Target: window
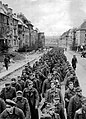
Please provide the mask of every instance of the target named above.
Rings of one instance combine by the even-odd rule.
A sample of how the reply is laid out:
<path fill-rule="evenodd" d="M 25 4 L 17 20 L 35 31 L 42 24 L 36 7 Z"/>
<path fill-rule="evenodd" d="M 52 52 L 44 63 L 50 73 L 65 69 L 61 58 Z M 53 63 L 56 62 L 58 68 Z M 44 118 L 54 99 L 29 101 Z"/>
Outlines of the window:
<path fill-rule="evenodd" d="M 14 39 L 14 45 L 16 45 L 16 39 Z"/>
<path fill-rule="evenodd" d="M 16 34 L 16 29 L 14 29 L 14 37 Z"/>

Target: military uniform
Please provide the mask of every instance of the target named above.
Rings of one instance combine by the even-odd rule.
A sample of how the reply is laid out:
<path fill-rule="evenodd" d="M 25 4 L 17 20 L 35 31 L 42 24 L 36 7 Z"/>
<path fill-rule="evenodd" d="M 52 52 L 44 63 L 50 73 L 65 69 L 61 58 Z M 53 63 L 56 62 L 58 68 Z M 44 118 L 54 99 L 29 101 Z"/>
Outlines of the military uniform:
<path fill-rule="evenodd" d="M 74 119 L 86 119 L 86 97 L 83 97 L 81 103 L 82 101 L 82 107 L 75 112 L 75 114 Z"/>
<path fill-rule="evenodd" d="M 47 90 L 51 88 L 51 84 L 49 80 L 50 79 L 45 79 L 44 83 L 43 81 L 42 92 L 42 96 L 44 97 L 46 93 Z"/>
<path fill-rule="evenodd" d="M 61 92 L 61 90 L 57 88 L 53 88 L 55 89 L 50 89 L 46 92 L 45 101 L 51 103 L 53 102 L 53 100 L 56 96 L 60 98 L 60 103 L 64 104 L 63 99 Z"/>
<path fill-rule="evenodd" d="M 75 89 L 73 88 L 72 90 L 68 88 L 65 92 L 65 98 L 64 96 L 65 102 L 65 106 L 66 110 L 67 110 L 70 98 L 75 95 Z"/>
<path fill-rule="evenodd" d="M 16 98 L 16 89 L 14 87 L 10 87 L 10 89 L 8 90 L 5 88 L 2 89 L 0 96 L 2 98 L 5 100 L 7 99 L 11 99 L 12 100 L 15 96 Z"/>
<path fill-rule="evenodd" d="M 44 113 L 44 116 L 45 114 L 50 114 L 52 118 L 49 118 L 49 119 L 65 119 L 65 115 L 64 115 L 64 109 L 61 103 L 58 102 L 60 100 L 60 98 L 56 96 L 53 100 L 56 100 L 56 102 L 53 101 L 52 103 L 49 103 L 46 105 L 44 109 L 42 109 L 43 114 Z M 56 103 L 57 101 L 58 103 Z M 46 117 L 46 118 L 48 118 Z M 57 100 L 58 100 L 58 101 Z"/>
<path fill-rule="evenodd" d="M 39 110 L 34 107 L 37 107 L 38 108 L 39 102 L 39 96 L 38 91 L 34 88 L 33 87 L 30 91 L 28 88 L 25 88 L 23 92 L 23 96 L 26 97 L 29 103 L 30 107 L 31 115 L 31 119 L 35 119 L 33 118 L 38 119 L 39 118 L 38 115 L 38 111 Z"/>
<path fill-rule="evenodd" d="M 16 84 L 12 84 L 10 85 L 16 89 L 16 91 L 21 90 L 22 90 L 21 85 L 18 83 L 14 83 Z"/>
<path fill-rule="evenodd" d="M 4 99 L 3 101 L 0 97 L 0 114 L 6 109 L 6 105 L 4 101 Z"/>
<path fill-rule="evenodd" d="M 80 109 L 76 111 L 74 118 L 75 119 L 86 119 L 86 111 L 84 111 L 81 107 Z"/>
<path fill-rule="evenodd" d="M 9 99 L 6 99 L 6 103 L 7 105 L 6 106 L 10 106 L 9 109 L 7 108 L 1 113 L 1 115 L 0 115 L 0 119 L 25 119 L 25 117 L 23 111 L 20 109 L 19 108 L 15 107 L 16 103 L 13 101 Z M 10 109 L 10 110 L 9 110 Z"/>
<path fill-rule="evenodd" d="M 74 57 L 72 59 L 72 66 L 74 69 L 75 71 L 76 67 L 77 59 L 78 58 Z"/>
<path fill-rule="evenodd" d="M 6 109 L 1 113 L 0 118 L 1 119 L 25 119 L 25 118 L 24 114 L 22 110 L 16 107 L 14 107 L 14 109 L 13 114 L 9 114 Z"/>
<path fill-rule="evenodd" d="M 61 119 L 65 119 L 64 109 L 62 105 L 60 103 L 56 105 L 55 106 L 55 113 L 58 114 L 59 114 L 60 118 Z"/>
<path fill-rule="evenodd" d="M 22 92 L 24 88 L 24 81 L 22 80 L 19 81 L 18 79 L 18 84 L 20 84 L 21 88 Z"/>
<path fill-rule="evenodd" d="M 74 119 L 74 117 L 76 110 L 79 110 L 77 109 L 81 108 L 81 99 L 76 95 L 72 97 L 71 98 L 69 102 L 68 109 L 68 115 L 69 119 Z"/>
<path fill-rule="evenodd" d="M 17 97 L 15 98 L 13 98 L 13 100 L 16 104 L 17 107 L 21 109 L 24 113 L 26 119 L 30 119 L 30 109 L 29 104 L 27 99 L 23 97 L 20 98 L 22 99 L 18 99 Z"/>

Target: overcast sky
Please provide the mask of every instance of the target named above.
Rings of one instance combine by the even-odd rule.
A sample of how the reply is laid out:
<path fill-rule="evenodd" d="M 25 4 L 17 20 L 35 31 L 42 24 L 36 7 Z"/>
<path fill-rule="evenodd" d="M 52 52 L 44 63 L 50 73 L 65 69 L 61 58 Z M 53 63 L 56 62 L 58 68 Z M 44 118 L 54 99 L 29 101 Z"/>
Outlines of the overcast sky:
<path fill-rule="evenodd" d="M 83 21 L 85 18 L 86 20 L 86 0 L 2 0 L 3 3 L 7 3 L 9 6 L 9 7 L 13 8 L 13 11 L 17 13 L 21 12 L 24 13 L 27 18 L 33 23 L 35 27 L 39 28 L 40 31 L 44 31 L 46 35 L 59 35 L 63 33 L 65 31 L 73 27 L 79 26 Z"/>

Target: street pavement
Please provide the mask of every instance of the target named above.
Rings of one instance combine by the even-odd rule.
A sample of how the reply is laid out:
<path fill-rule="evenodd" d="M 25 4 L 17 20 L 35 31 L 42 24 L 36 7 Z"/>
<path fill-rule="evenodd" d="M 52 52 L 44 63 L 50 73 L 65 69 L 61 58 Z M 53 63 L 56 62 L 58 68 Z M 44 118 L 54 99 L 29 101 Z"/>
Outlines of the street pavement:
<path fill-rule="evenodd" d="M 28 55 L 27 55 L 25 60 L 19 61 L 14 63 L 9 66 L 8 71 L 5 69 L 4 68 L 0 74 L 0 92 L 4 86 L 4 85 L 6 82 L 10 82 L 12 80 L 10 79 L 14 77 L 15 79 L 16 77 L 21 75 L 22 71 L 24 68 L 24 66 L 28 63 L 26 62 L 30 62 L 31 67 L 35 61 L 39 60 L 40 57 L 45 53 L 46 55 L 47 51 L 43 51 L 45 52 L 38 52 Z"/>
<path fill-rule="evenodd" d="M 4 78 L 5 76 L 9 75 L 15 71 L 22 67 L 26 64 L 28 63 L 26 62 L 31 62 L 37 60 L 39 56 L 40 57 L 42 54 L 43 56 L 43 53 L 39 54 L 35 53 L 34 54 L 26 56 L 26 59 L 24 60 L 15 62 L 11 64 L 10 65 L 7 71 L 5 68 L 5 66 L 3 69 L 0 74 L 0 79 Z"/>
<path fill-rule="evenodd" d="M 82 58 L 79 53 L 70 51 L 66 51 L 65 54 L 66 55 L 69 62 L 71 63 L 72 58 L 75 53 L 76 56 L 78 61 L 76 70 L 76 74 L 78 78 L 80 85 L 81 86 L 83 95 L 86 96 L 86 58 Z"/>

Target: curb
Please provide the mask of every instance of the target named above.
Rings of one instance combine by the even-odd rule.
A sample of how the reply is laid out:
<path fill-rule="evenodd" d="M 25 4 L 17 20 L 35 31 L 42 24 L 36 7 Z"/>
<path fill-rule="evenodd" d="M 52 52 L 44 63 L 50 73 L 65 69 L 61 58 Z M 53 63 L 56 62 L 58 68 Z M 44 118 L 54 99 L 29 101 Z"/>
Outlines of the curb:
<path fill-rule="evenodd" d="M 33 62 L 37 59 L 36 58 L 32 60 L 25 63 L 21 66 L 11 72 L 10 72 L 4 76 L 3 75 L 0 79 L 0 81 L 3 81 L 4 78 L 8 76 L 17 71 L 24 67 L 28 62 L 32 63 Z"/>
<path fill-rule="evenodd" d="M 0 77 L 0 81 L 1 81 L 5 80 L 3 79 L 15 72 L 19 70 L 25 66 L 29 61 L 30 63 L 30 64 L 41 57 L 43 54 L 42 52 L 42 54 L 38 56 L 39 57 L 32 59 L 30 62 L 29 60 L 26 62 L 22 64 L 24 65 L 22 65 L 10 72 L 9 72 L 5 75 Z"/>
<path fill-rule="evenodd" d="M 29 60 L 21 66 L 20 67 L 16 69 L 11 72 L 10 72 L 4 76 L 3 75 L 0 79 L 0 81 L 3 81 L 4 78 L 8 76 L 17 71 L 24 67 L 28 62 L 32 63 L 33 62 L 42 56 L 43 54 L 41 56 L 37 56 L 39 57 L 32 59 L 34 60 L 29 61 Z"/>

